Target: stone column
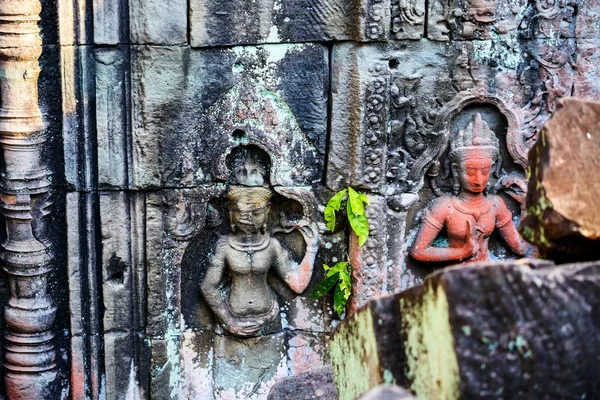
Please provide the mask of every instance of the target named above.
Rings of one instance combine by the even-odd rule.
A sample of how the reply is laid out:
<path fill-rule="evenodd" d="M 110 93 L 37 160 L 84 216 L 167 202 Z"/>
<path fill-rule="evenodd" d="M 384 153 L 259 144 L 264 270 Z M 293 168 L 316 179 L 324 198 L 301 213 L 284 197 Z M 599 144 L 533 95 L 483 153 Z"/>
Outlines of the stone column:
<path fill-rule="evenodd" d="M 0 208 L 6 220 L 7 237 L 2 246 L 3 267 L 9 274 L 11 296 L 4 313 L 7 329 L 5 336 L 5 383 L 9 399 L 33 399 L 52 398 L 51 388 L 56 376 L 55 353 L 52 330 L 57 310 L 47 292 L 48 275 L 52 268 L 52 253 L 47 232 L 47 219 L 51 202 L 50 197 L 51 173 L 43 159 L 43 148 L 46 140 L 45 127 L 38 104 L 38 77 L 40 70 L 38 60 L 42 51 L 42 40 L 39 34 L 38 22 L 41 6 L 39 0 L 22 0 L 14 1 L 0 0 L 0 144 L 3 154 L 3 162 L 0 168 Z"/>

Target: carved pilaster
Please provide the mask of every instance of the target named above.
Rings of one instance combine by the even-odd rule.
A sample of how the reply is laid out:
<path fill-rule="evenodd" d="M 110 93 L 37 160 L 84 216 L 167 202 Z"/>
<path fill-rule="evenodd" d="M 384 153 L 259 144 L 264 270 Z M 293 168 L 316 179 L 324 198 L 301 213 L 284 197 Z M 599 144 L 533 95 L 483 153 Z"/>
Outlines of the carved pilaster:
<path fill-rule="evenodd" d="M 3 245 L 2 259 L 4 268 L 9 274 L 11 297 L 5 309 L 6 332 L 5 379 L 9 399 L 34 399 L 49 398 L 52 383 L 56 377 L 55 350 L 52 341 L 56 309 L 47 291 L 47 276 L 52 267 L 52 256 L 46 231 L 46 221 L 51 203 L 49 196 L 51 173 L 42 158 L 42 149 L 46 140 L 44 132 L 45 127 L 38 104 L 38 77 L 40 70 L 38 60 L 42 50 L 42 40 L 39 34 L 38 24 L 41 6 L 38 0 L 0 1 L 0 143 L 3 152 L 4 164 L 0 172 L 0 208 L 6 220 L 7 238 Z"/>

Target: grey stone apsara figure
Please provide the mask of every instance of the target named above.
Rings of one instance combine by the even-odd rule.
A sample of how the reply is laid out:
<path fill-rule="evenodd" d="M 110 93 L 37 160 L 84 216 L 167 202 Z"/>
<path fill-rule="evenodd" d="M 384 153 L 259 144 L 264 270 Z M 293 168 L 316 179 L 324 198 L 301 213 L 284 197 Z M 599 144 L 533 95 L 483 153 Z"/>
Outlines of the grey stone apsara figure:
<path fill-rule="evenodd" d="M 249 337 L 258 335 L 265 324 L 279 316 L 279 306 L 274 293 L 267 281 L 268 271 L 273 271 L 296 293 L 300 294 L 305 290 L 311 279 L 315 257 L 317 252 L 319 236 L 315 223 L 300 223 L 297 227 L 307 244 L 306 253 L 302 261 L 299 265 L 291 258 L 289 253 L 276 238 L 271 237 L 266 227 L 270 208 L 271 191 L 264 187 L 231 186 L 228 194 L 231 233 L 220 238 L 201 285 L 201 291 L 207 303 L 225 330 L 238 337 Z M 232 285 L 223 288 L 228 273 Z"/>

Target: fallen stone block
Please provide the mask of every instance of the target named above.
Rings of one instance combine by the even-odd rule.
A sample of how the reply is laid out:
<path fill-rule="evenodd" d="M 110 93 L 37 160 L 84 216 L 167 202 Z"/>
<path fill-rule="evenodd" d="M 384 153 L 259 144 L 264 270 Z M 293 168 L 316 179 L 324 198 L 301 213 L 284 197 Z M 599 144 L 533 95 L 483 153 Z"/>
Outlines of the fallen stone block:
<path fill-rule="evenodd" d="M 384 383 L 395 383 L 410 390 L 422 399 L 495 398 L 513 399 L 566 398 L 599 398 L 600 382 L 597 377 L 600 354 L 600 262 L 568 264 L 557 266 L 549 261 L 523 260 L 490 264 L 472 264 L 443 269 L 429 276 L 422 284 L 395 295 L 371 301 L 346 319 L 335 331 L 330 344 L 332 363 L 340 399 L 345 400 L 355 399 L 369 389 Z"/>
<path fill-rule="evenodd" d="M 539 139 L 529 154 L 529 184 L 527 196 L 527 216 L 522 222 L 520 230 L 525 239 L 536 245 L 542 257 L 560 262 L 589 261 L 600 259 L 600 213 L 597 208 L 600 203 L 600 180 L 597 175 L 600 170 L 600 103 L 570 98 L 560 100 L 559 106 L 550 119 L 541 130 Z"/>

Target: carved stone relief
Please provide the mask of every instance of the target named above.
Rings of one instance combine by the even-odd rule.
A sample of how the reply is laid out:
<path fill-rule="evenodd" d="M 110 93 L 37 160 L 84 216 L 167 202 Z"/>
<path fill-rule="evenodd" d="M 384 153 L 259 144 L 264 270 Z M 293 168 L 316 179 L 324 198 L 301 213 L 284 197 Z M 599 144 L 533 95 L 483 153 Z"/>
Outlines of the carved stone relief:
<path fill-rule="evenodd" d="M 393 0 L 391 3 L 391 37 L 398 40 L 409 39 L 418 39 L 424 36 L 425 10 L 425 2 L 421 0 Z"/>
<path fill-rule="evenodd" d="M 237 166 L 227 194 L 230 233 L 219 238 L 213 255 L 207 266 L 203 266 L 206 270 L 201 286 L 202 293 L 208 305 L 226 331 L 236 336 L 245 337 L 255 336 L 260 333 L 264 326 L 279 316 L 279 305 L 274 293 L 267 283 L 267 276 L 271 270 L 295 293 L 300 294 L 305 290 L 312 276 L 315 257 L 318 247 L 319 233 L 315 223 L 305 219 L 290 224 L 282 210 L 281 215 L 283 223 L 277 229 L 288 234 L 297 229 L 302 235 L 307 246 L 302 261 L 298 264 L 291 258 L 289 253 L 276 238 L 271 236 L 268 224 L 272 193 L 270 188 L 264 186 L 266 169 L 254 160 L 250 158 L 242 161 L 243 165 Z M 222 288 L 228 279 L 231 284 L 226 288 Z"/>
<path fill-rule="evenodd" d="M 254 1 L 168 0 L 169 13 L 161 0 L 43 1 L 17 0 L 0 3 L 0 60 L 2 99 L 0 118 L 2 223 L 7 227 L 0 298 L 6 300 L 1 396 L 39 398 L 59 380 L 73 383 L 60 394 L 77 398 L 137 398 L 264 398 L 274 380 L 327 362 L 326 339 L 335 323 L 329 297 L 315 303 L 307 294 L 323 277 L 322 265 L 350 259 L 353 265 L 353 296 L 348 304 L 350 312 L 371 298 L 414 285 L 438 263 L 415 261 L 409 254 L 432 202 L 455 197 L 449 148 L 461 130 L 465 131 L 478 113 L 498 139 L 498 168 L 491 168 L 487 198 L 502 198 L 516 225 L 522 213 L 526 154 L 560 97 L 574 95 L 598 99 L 600 92 L 598 1 L 450 0 L 260 0 Z M 256 294 L 270 312 L 240 310 L 231 291 L 236 277 L 226 271 L 212 292 L 225 309 L 237 309 L 227 329 L 203 296 L 201 286 L 214 259 L 256 259 L 271 272 L 241 289 Z M 369 196 L 370 237 L 362 248 L 347 230 L 329 232 L 319 219 L 323 206 L 337 189 L 350 185 Z M 489 236 L 489 257 L 503 258 L 515 256 L 496 233 Z M 267 224 L 251 223 L 250 248 L 239 247 L 239 225 L 251 214 Z M 302 285 L 280 270 L 305 265 Z M 315 237 L 319 236 L 319 252 L 311 255 Z M 442 231 L 433 242 L 445 246 Z M 49 148 L 62 149 L 63 158 Z"/>
<path fill-rule="evenodd" d="M 518 222 L 523 210 L 527 153 L 537 139 L 536 134 L 553 109 L 556 99 L 569 94 L 574 81 L 572 40 L 568 39 L 551 43 L 540 41 L 526 41 L 517 49 L 503 40 L 491 40 L 454 42 L 449 45 L 439 45 L 434 42 L 384 44 L 361 47 L 349 45 L 336 46 L 334 59 L 341 64 L 334 66 L 333 122 L 328 165 L 328 185 L 335 189 L 349 185 L 374 194 L 381 194 L 385 200 L 384 212 L 375 212 L 373 225 L 385 227 L 381 237 L 374 236 L 375 241 L 385 244 L 376 251 L 378 268 L 374 280 L 377 294 L 409 286 L 419 281 L 431 268 L 410 258 L 408 254 L 417 233 L 423 211 L 434 198 L 452 193 L 453 186 L 451 162 L 448 157 L 448 145 L 461 129 L 465 130 L 478 112 L 499 140 L 498 169 L 491 172 L 490 193 L 500 197 L 510 211 L 512 227 Z M 368 264 L 362 255 L 366 250 L 354 246 L 351 251 L 357 288 L 362 287 Z M 515 256 L 497 235 L 492 235 L 489 243 L 492 257 L 502 258 Z M 348 116 L 348 102 L 355 102 L 362 97 L 361 119 Z M 385 180 L 382 174 L 369 175 L 374 163 L 385 172 Z M 359 289 L 358 293 L 365 296 L 358 304 L 371 296 L 365 294 L 368 290 Z M 522 254 L 528 251 L 515 244 L 514 248 Z M 482 9 L 479 18 L 485 18 L 486 12 Z M 362 71 L 357 77 L 352 71 Z"/>
<path fill-rule="evenodd" d="M 434 40 L 458 40 L 489 39 L 517 43 L 517 38 L 535 39 L 544 38 L 573 38 L 576 34 L 576 11 L 580 6 L 579 1 L 552 1 L 548 2 L 536 1 L 532 7 L 526 1 L 478 0 L 459 0 L 446 2 L 437 0 L 429 4 L 428 37 Z"/>
<path fill-rule="evenodd" d="M 489 175 L 495 170 L 499 155 L 499 145 L 497 136 L 489 127 L 480 114 L 476 113 L 467 126 L 459 131 L 455 138 L 451 141 L 448 157 L 451 164 L 451 170 L 454 177 L 453 196 L 442 196 L 435 200 L 425 216 L 410 251 L 410 255 L 416 260 L 424 262 L 438 262 L 485 261 L 489 260 L 488 247 L 490 237 L 495 229 L 499 230 L 502 237 L 513 251 L 522 256 L 527 254 L 530 245 L 522 240 L 516 230 L 512 214 L 500 196 L 490 196 L 484 193 L 489 187 Z M 439 239 L 438 235 L 445 228 L 448 244 L 435 246 L 433 242 Z"/>
<path fill-rule="evenodd" d="M 199 393 L 207 386 L 216 398 L 226 398 L 232 394 L 261 398 L 274 380 L 286 374 L 288 362 L 295 371 L 303 366 L 295 362 L 305 356 L 322 364 L 325 327 L 322 303 L 308 299 L 309 285 L 315 286 L 322 274 L 317 254 L 321 234 L 316 220 L 317 201 L 312 187 L 319 171 L 318 152 L 301 129 L 289 106 L 246 64 L 246 74 L 210 106 L 197 128 L 197 145 L 185 154 L 191 175 L 198 171 L 215 183 L 193 188 L 169 190 L 150 196 L 147 208 L 149 234 L 156 242 L 157 253 L 151 254 L 148 274 L 154 281 L 149 287 L 150 331 L 156 335 L 156 349 L 165 348 L 152 356 L 156 360 L 177 356 L 178 361 L 168 373 L 175 380 L 166 385 L 179 393 Z M 256 364 L 255 356 L 270 358 L 268 365 Z M 200 357 L 191 360 L 186 353 L 196 347 Z M 158 391 L 161 378 L 157 376 L 152 381 Z M 210 149 L 210 156 L 196 157 L 197 152 L 205 152 Z M 299 348 L 289 348 L 287 339 L 298 344 Z M 247 360 L 248 366 L 239 366 L 240 360 Z M 238 371 L 236 377 L 231 376 L 231 369 Z M 315 336 L 306 342 L 305 335 Z"/>

